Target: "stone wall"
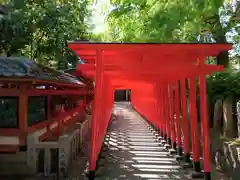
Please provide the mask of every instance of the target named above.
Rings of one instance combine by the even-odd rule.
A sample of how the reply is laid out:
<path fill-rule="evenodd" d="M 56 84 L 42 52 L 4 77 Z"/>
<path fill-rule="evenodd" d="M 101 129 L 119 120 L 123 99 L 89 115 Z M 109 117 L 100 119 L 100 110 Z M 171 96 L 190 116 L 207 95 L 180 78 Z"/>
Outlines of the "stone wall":
<path fill-rule="evenodd" d="M 91 116 L 87 116 L 86 120 L 82 122 L 78 122 L 74 125 L 73 129 L 63 132 L 60 136 L 58 140 L 55 140 L 43 142 L 39 142 L 39 133 L 33 133 L 28 135 L 27 141 L 28 145 L 27 156 L 27 164 L 29 168 L 33 171 L 37 173 L 41 173 L 45 176 L 49 176 L 52 174 L 56 174 L 61 177 L 67 173 L 69 165 L 80 155 L 82 145 L 85 140 L 90 128 L 90 120 Z M 38 166 L 42 164 L 41 168 Z M 37 163 L 41 161 L 43 163 Z M 41 158 L 40 151 L 42 155 Z M 52 165 L 55 164 L 55 166 Z"/>

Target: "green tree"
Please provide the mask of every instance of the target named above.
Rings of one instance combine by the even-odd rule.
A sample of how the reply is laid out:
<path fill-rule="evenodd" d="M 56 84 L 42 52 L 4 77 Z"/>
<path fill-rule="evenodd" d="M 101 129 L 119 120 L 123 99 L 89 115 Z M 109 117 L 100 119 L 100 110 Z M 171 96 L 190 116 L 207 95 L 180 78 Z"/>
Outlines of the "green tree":
<path fill-rule="evenodd" d="M 28 17 L 27 19 L 28 14 L 22 8 L 21 3 L 8 3 L 1 6 L 3 11 L 1 12 L 3 12 L 0 18 L 0 51 L 8 56 L 10 56 L 15 53 L 18 53 L 22 47 L 23 48 L 25 45 L 29 44 L 31 37 L 30 35 L 33 31 L 32 27 L 28 21 Z"/>
<path fill-rule="evenodd" d="M 111 4 L 115 7 L 114 10 L 109 13 L 108 18 L 109 33 L 112 40 L 124 41 L 147 42 L 207 42 L 226 43 L 226 33 L 234 27 L 239 20 L 236 18 L 238 13 L 230 4 L 230 1 L 218 0 L 179 0 L 175 1 L 165 0 L 161 1 L 151 0 L 111 0 Z M 228 52 L 222 52 L 217 59 L 217 63 L 228 67 L 229 65 Z"/>
<path fill-rule="evenodd" d="M 23 55 L 47 65 L 62 69 L 68 68 L 69 65 L 76 64 L 77 58 L 67 47 L 67 42 L 71 40 L 80 39 L 85 39 L 89 37 L 88 30 L 88 25 L 87 21 L 90 14 L 89 6 L 91 2 L 90 0 L 55 0 L 51 1 L 47 0 L 14 0 L 6 2 L 5 6 L 8 12 L 1 18 L 0 25 L 2 26 L 1 31 L 1 39 L 0 50 L 4 51 L 9 56 L 18 53 L 19 55 Z"/>

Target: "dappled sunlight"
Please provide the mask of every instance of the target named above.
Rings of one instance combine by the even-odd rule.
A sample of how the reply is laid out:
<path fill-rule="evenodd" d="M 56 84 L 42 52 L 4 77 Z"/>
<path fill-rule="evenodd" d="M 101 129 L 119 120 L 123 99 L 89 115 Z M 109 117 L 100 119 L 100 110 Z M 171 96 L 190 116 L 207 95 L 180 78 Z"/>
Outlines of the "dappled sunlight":
<path fill-rule="evenodd" d="M 178 170 L 173 169 L 161 168 L 157 169 L 159 168 L 142 168 L 138 167 L 138 168 L 140 171 L 149 172 L 178 172 Z M 136 167 L 138 166 L 133 166 Z"/>
<path fill-rule="evenodd" d="M 149 147 L 154 146 L 156 146 L 154 147 L 159 146 L 160 146 L 160 142 L 135 142 L 133 141 L 127 144 L 131 145 L 144 146 L 149 146 L 147 147 L 151 146 Z"/>
<path fill-rule="evenodd" d="M 114 108 L 114 113 L 118 115 L 115 119 L 113 119 L 108 132 L 105 139 L 105 143 L 109 149 L 107 150 L 108 156 L 104 168 L 102 169 L 102 173 L 105 177 L 102 179 L 129 179 L 133 180 L 137 179 L 148 180 L 166 179 L 167 180 L 180 179 L 184 180 L 191 179 L 186 175 L 188 175 L 180 166 L 176 161 L 174 157 L 170 156 L 168 151 L 165 150 L 154 134 L 150 131 L 147 123 L 136 113 L 131 109 L 125 108 L 130 105 L 126 105 L 120 106 L 120 104 Z"/>
<path fill-rule="evenodd" d="M 155 165 L 143 164 L 132 164 L 133 167 L 144 168 L 149 168 L 164 169 L 179 169 L 180 167 L 181 166 L 175 165 L 161 165 L 153 164 Z"/>
<path fill-rule="evenodd" d="M 163 147 L 153 146 L 149 146 L 145 145 L 147 146 L 129 146 L 129 148 L 140 150 L 157 150 L 165 148 Z"/>
<path fill-rule="evenodd" d="M 163 175 L 155 174 L 134 174 L 134 176 L 138 176 L 145 179 L 146 178 L 147 179 L 151 178 L 149 179 L 160 179 L 158 178 L 162 179 L 166 179 L 171 178 L 167 175 Z"/>
<path fill-rule="evenodd" d="M 168 158 L 168 157 L 161 158 L 157 157 L 141 157 L 135 156 L 137 157 L 132 157 L 133 160 L 140 161 L 152 161 L 167 162 L 171 163 L 170 162 L 172 163 L 175 162 L 175 161 L 176 160 L 171 157 Z"/>
<path fill-rule="evenodd" d="M 156 157 L 163 156 L 164 157 L 168 155 L 170 153 L 166 152 L 163 152 L 159 151 L 161 152 L 157 151 L 129 151 L 129 153 L 131 153 L 135 155 L 142 156 L 151 156 L 149 157 L 154 156 L 158 156 Z"/>

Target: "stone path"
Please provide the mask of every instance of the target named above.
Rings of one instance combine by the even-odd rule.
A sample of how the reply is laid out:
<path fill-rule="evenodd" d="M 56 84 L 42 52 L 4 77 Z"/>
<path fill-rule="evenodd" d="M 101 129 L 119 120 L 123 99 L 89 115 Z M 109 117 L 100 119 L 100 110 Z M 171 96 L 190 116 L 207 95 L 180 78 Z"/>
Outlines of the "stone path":
<path fill-rule="evenodd" d="M 176 161 L 174 157 L 169 156 L 169 154 L 159 142 L 156 137 L 149 129 L 147 122 L 143 120 L 141 116 L 137 114 L 134 110 L 128 107 L 120 106 L 115 107 L 115 111 L 118 115 L 116 119 L 112 121 L 111 125 L 110 130 L 107 136 L 109 141 L 107 142 L 109 146 L 109 154 L 111 155 L 107 160 L 101 171 L 102 177 L 96 178 L 103 180 L 107 179 L 111 180 L 116 179 L 132 180 L 139 179 L 145 180 L 146 179 L 180 179 L 185 180 L 190 179 L 187 172 L 183 170 L 180 166 Z"/>
<path fill-rule="evenodd" d="M 180 164 L 175 160 L 174 156 L 170 156 L 168 152 L 159 142 L 156 137 L 149 129 L 148 123 L 127 104 L 117 104 L 113 112 L 117 115 L 115 119 L 111 121 L 110 127 L 106 137 L 105 145 L 107 143 L 108 149 L 105 158 L 101 162 L 101 166 L 97 171 L 97 176 L 96 180 L 158 180 L 175 180 L 179 179 L 184 180 L 192 179 L 190 175 L 192 171 L 189 171 L 182 169 Z M 80 160 L 76 161 L 70 171 L 70 177 L 67 179 L 77 179 L 82 180 L 87 179 L 82 172 L 86 172 L 89 146 L 86 146 L 83 152 L 85 157 Z M 226 179 L 214 172 L 212 180 L 225 180 Z"/>

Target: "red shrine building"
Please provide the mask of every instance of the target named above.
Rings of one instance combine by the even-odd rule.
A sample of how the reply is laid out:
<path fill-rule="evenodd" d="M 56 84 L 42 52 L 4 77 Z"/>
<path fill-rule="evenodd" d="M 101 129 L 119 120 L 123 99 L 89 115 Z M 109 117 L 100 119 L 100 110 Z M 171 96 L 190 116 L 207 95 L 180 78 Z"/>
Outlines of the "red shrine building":
<path fill-rule="evenodd" d="M 87 100 L 89 96 L 92 96 L 91 90 L 85 82 L 69 74 L 54 70 L 26 59 L 9 57 L 0 57 L 0 118 L 0 152 L 18 152 L 21 148 L 26 149 L 26 141 L 28 134 L 38 131 L 42 133 L 40 137 L 40 141 L 43 141 L 48 138 L 59 133 L 62 127 L 70 124 L 83 116 L 83 112 L 87 105 Z"/>

